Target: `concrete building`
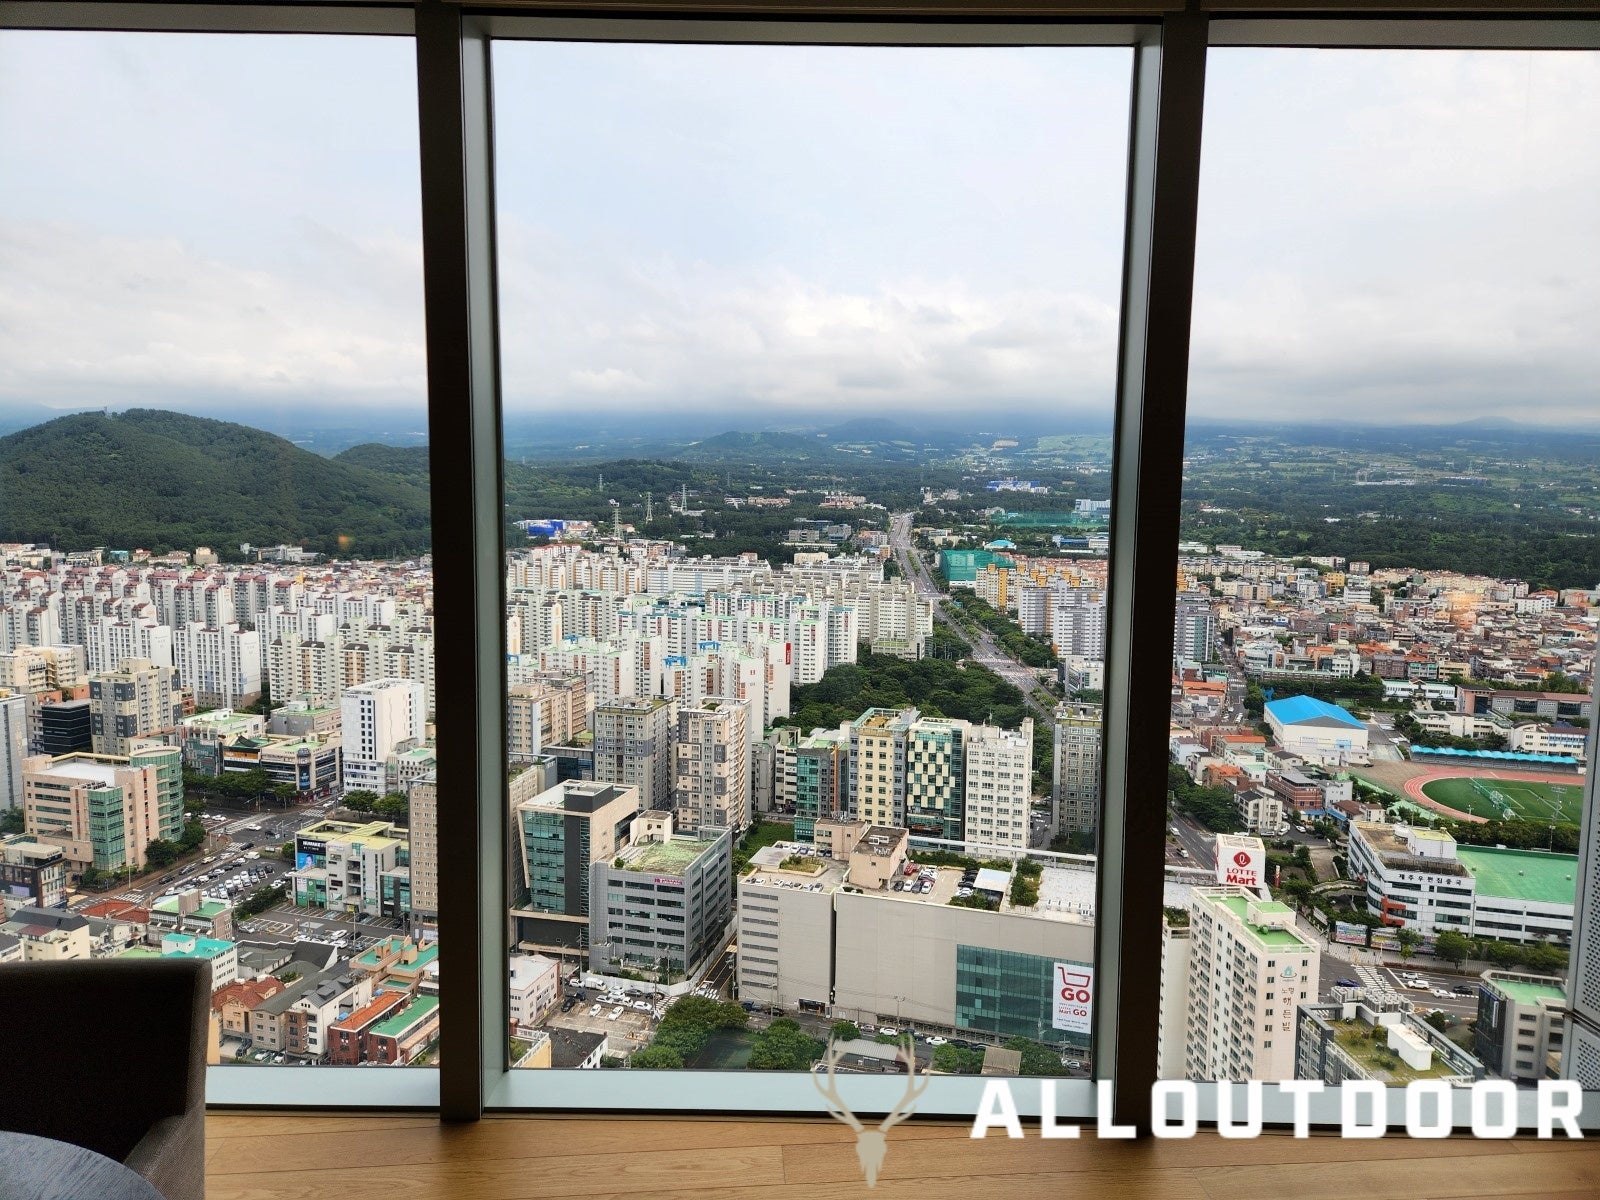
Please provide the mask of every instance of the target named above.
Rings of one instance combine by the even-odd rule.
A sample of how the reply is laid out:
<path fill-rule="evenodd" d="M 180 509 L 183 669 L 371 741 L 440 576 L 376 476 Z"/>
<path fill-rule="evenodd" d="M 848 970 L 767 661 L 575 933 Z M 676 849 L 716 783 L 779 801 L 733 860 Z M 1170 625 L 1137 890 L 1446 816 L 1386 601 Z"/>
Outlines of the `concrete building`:
<path fill-rule="evenodd" d="M 674 706 L 671 701 L 658 697 L 618 700 L 596 706 L 594 714 L 594 780 L 635 788 L 642 809 L 672 807 L 674 763 L 673 748 Z"/>
<path fill-rule="evenodd" d="M 385 768 L 389 756 L 407 744 L 419 744 L 424 740 L 426 715 L 424 691 L 421 684 L 409 680 L 385 678 L 347 688 L 341 700 L 341 730 L 343 757 L 343 788 L 347 791 L 360 789 L 382 794 L 385 784 Z"/>
<path fill-rule="evenodd" d="M 922 717 L 911 724 L 905 739 L 904 803 L 901 823 L 914 834 L 939 839 L 961 840 L 964 828 L 969 731 L 968 722 L 958 720 Z"/>
<path fill-rule="evenodd" d="M 602 972 L 621 966 L 655 973 L 662 981 L 697 975 L 724 944 L 733 910 L 732 830 L 706 830 L 695 838 L 674 834 L 670 814 L 646 813 L 635 822 L 636 838 L 612 860 L 600 859 L 592 863 L 590 890 L 589 967 Z"/>
<path fill-rule="evenodd" d="M 1335 989 L 1340 998 L 1330 1003 L 1308 1003 L 1297 1009 L 1296 1078 L 1318 1080 L 1332 1087 L 1351 1080 L 1372 1080 L 1390 1087 L 1402 1087 L 1414 1081 L 1440 1082 L 1462 1088 L 1485 1076 L 1485 1064 L 1416 1015 L 1403 1009 L 1405 1002 L 1396 998 L 1384 1004 L 1355 989 Z"/>
<path fill-rule="evenodd" d="M 0 696 L 0 812 L 23 807 L 23 765 L 29 751 L 28 722 L 28 701 L 23 695 Z"/>
<path fill-rule="evenodd" d="M 1190 925 L 1188 909 L 1170 908 L 1164 911 L 1162 943 L 1160 1005 L 1157 1034 L 1158 1044 L 1158 1079 L 1186 1079 L 1187 1060 L 1190 953 Z"/>
<path fill-rule="evenodd" d="M 1368 910 L 1389 925 L 1410 927 L 1428 938 L 1446 929 L 1472 936 L 1514 941 L 1529 941 L 1571 937 L 1576 899 L 1577 856 L 1534 851 L 1460 845 L 1446 832 L 1366 821 L 1350 821 L 1349 858 L 1351 877 L 1365 880 Z"/>
<path fill-rule="evenodd" d="M 1477 1022 L 1474 1031 L 1474 1050 L 1491 1075 L 1530 1084 L 1547 1077 L 1547 1062 L 1562 1055 L 1567 1029 L 1565 979 L 1511 971 L 1490 970 L 1483 974 L 1479 990 Z"/>
<path fill-rule="evenodd" d="M 515 911 L 518 943 L 530 949 L 580 947 L 589 935 L 591 864 L 611 861 L 628 842 L 631 827 L 640 810 L 638 788 L 609 783 L 566 781 L 516 805 L 516 831 L 523 877 L 527 882 L 526 904 Z"/>
<path fill-rule="evenodd" d="M 358 823 L 322 820 L 295 833 L 295 868 L 290 874 L 295 905 L 368 916 L 404 918 L 410 913 L 409 845 L 406 832 L 385 821 Z"/>
<path fill-rule="evenodd" d="M 678 708 L 672 751 L 675 764 L 672 808 L 679 826 L 709 838 L 725 828 L 732 831 L 735 838 L 751 824 L 749 724 L 750 711 L 747 701 L 713 697 L 696 706 Z"/>
<path fill-rule="evenodd" d="M 1002 890 L 997 911 L 949 905 L 962 876 L 959 868 L 931 868 L 928 892 L 894 890 L 893 883 L 904 880 L 906 831 L 850 824 L 830 827 L 844 842 L 829 841 L 828 854 L 801 855 L 804 866 L 783 865 L 796 851 L 782 844 L 759 851 L 753 871 L 738 883 L 739 996 L 755 1002 L 877 1023 L 1055 1041 L 1066 1047 L 1087 1046 L 1088 1029 L 1058 1026 L 1054 1012 L 1060 970 L 1093 978 L 1093 872 L 1045 865 L 1038 905 L 1018 909 Z"/>
<path fill-rule="evenodd" d="M 182 719 L 182 705 L 175 668 L 136 658 L 125 658 L 114 672 L 98 675 L 89 680 L 91 735 L 93 752 L 99 755 L 127 755 L 137 738 L 174 733 Z"/>
<path fill-rule="evenodd" d="M 1303 695 L 1268 702 L 1264 707 L 1265 718 L 1277 743 L 1285 753 L 1319 764 L 1337 766 L 1366 760 L 1368 751 L 1368 729 L 1345 708 Z"/>
<path fill-rule="evenodd" d="M 89 918 L 58 909 L 29 908 L 23 907 L 0 925 L 0 934 L 14 938 L 21 944 L 21 960 L 26 962 L 74 959 L 86 960 L 91 957 L 92 943 Z"/>
<path fill-rule="evenodd" d="M 205 899 L 198 888 L 189 888 L 170 899 L 158 900 L 149 906 L 146 935 L 154 942 L 169 933 L 187 933 L 218 941 L 232 942 L 234 934 L 232 906 L 226 903 Z"/>
<path fill-rule="evenodd" d="M 1320 949 L 1295 931 L 1293 910 L 1282 903 L 1259 899 L 1253 890 L 1240 887 L 1193 888 L 1191 903 L 1187 987 L 1187 1033 L 1184 1075 L 1189 1079 L 1231 1081 L 1252 1080 L 1279 1081 L 1295 1077 L 1295 1008 L 1318 998 Z"/>
<path fill-rule="evenodd" d="M 429 773 L 409 783 L 405 793 L 409 802 L 409 837 L 411 914 L 414 921 L 436 921 L 438 914 L 438 789 L 436 772 Z"/>
<path fill-rule="evenodd" d="M 92 744 L 92 726 L 89 698 L 42 703 L 37 710 L 38 734 L 32 741 L 39 753 L 54 757 L 90 751 Z"/>
<path fill-rule="evenodd" d="M 162 935 L 160 942 L 160 955 L 164 958 L 182 958 L 206 961 L 211 965 L 211 988 L 225 987 L 238 980 L 237 946 L 231 941 L 211 938 L 192 933 L 172 932 Z"/>
<path fill-rule="evenodd" d="M 800 739 L 786 757 L 780 753 L 774 769 L 776 776 L 781 766 L 795 810 L 794 833 L 797 841 L 811 842 L 816 821 L 831 819 L 845 811 L 848 802 L 849 748 L 850 739 L 847 734 L 834 730 L 817 730 Z M 775 781 L 775 795 L 780 785 Z"/>
<path fill-rule="evenodd" d="M 1032 798 L 1034 725 L 1031 718 L 1024 719 L 1020 730 L 1012 731 L 985 725 L 970 726 L 966 741 L 964 819 L 964 840 L 970 844 L 1024 850 L 1028 849 Z"/>
<path fill-rule="evenodd" d="M 197 706 L 238 709 L 254 704 L 261 696 L 263 659 L 259 632 L 243 629 L 231 620 L 215 625 L 190 620 L 174 628 L 174 658 L 180 684 L 190 691 Z"/>
<path fill-rule="evenodd" d="M 221 709 L 180 718 L 176 729 L 185 767 L 215 777 L 223 772 L 222 748 L 246 739 L 264 741 L 267 733 L 267 720 L 258 714 L 236 713 L 230 709 Z"/>
<path fill-rule="evenodd" d="M 1051 827 L 1055 835 L 1077 836 L 1090 845 L 1097 831 L 1101 797 L 1101 769 L 1103 709 L 1099 704 L 1068 702 L 1058 706 L 1054 715 L 1054 748 Z"/>
<path fill-rule="evenodd" d="M 509 1015 L 513 1033 L 536 1028 L 552 1010 L 560 997 L 560 963 L 555 959 L 540 955 L 511 954 L 509 958 Z"/>
<path fill-rule="evenodd" d="M 869 824 L 888 826 L 905 826 L 905 787 L 906 753 L 910 730 L 920 716 L 914 707 L 903 710 L 870 708 L 848 726 L 849 745 L 847 810 L 853 818 Z"/>
<path fill-rule="evenodd" d="M 1174 627 L 1174 661 L 1189 661 L 1204 664 L 1216 658 L 1215 646 L 1217 625 L 1216 615 L 1209 603 L 1203 600 L 1179 601 L 1175 612 Z"/>
<path fill-rule="evenodd" d="M 69 872 L 75 877 L 91 867 L 108 873 L 143 865 L 149 844 L 157 839 L 176 840 L 181 836 L 184 817 L 180 751 L 174 747 L 137 748 L 128 757 L 76 754 L 57 758 L 41 755 L 28 758 L 24 765 L 24 795 L 26 832 L 35 839 L 60 847 L 65 853 Z"/>
<path fill-rule="evenodd" d="M 21 907 L 55 908 L 65 904 L 67 890 L 67 865 L 65 852 L 60 846 L 40 842 L 24 834 L 0 836 L 0 898 L 4 903 L 5 916 Z"/>

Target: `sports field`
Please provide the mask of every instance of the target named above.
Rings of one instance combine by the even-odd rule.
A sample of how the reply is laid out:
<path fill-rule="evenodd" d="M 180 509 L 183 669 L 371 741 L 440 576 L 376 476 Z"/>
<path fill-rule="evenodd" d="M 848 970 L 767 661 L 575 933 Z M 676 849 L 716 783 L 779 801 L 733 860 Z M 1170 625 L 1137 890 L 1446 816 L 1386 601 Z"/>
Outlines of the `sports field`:
<path fill-rule="evenodd" d="M 1430 779 L 1421 784 L 1422 794 L 1440 806 L 1485 819 L 1518 819 L 1531 821 L 1577 824 L 1581 816 L 1582 800 L 1582 780 L 1565 783 L 1499 777 L 1493 774 Z"/>

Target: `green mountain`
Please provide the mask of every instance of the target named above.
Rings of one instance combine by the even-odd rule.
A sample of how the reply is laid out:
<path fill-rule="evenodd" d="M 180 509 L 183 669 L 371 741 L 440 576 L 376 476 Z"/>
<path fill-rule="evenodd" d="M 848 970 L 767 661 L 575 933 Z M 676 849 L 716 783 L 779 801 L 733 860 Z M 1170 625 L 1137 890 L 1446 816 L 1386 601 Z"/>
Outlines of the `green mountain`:
<path fill-rule="evenodd" d="M 429 546 L 430 507 L 425 479 L 397 477 L 373 466 L 321 457 L 280 438 L 242 425 L 163 411 L 134 409 L 113 416 L 97 413 L 66 416 L 0 438 L 0 540 L 47 542 L 61 549 L 142 547 L 158 552 L 209 545 L 224 557 L 238 557 L 238 545 L 289 543 L 340 556 L 392 556 L 419 553 Z"/>

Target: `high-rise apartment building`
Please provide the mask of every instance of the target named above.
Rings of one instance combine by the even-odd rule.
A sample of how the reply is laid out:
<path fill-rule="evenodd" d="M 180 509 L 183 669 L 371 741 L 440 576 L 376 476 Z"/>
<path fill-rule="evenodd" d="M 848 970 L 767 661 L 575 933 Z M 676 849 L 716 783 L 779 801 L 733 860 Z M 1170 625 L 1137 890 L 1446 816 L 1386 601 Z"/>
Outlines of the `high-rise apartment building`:
<path fill-rule="evenodd" d="M 406 789 L 409 802 L 409 841 L 411 912 L 414 921 L 436 921 L 438 913 L 438 791 L 436 770 L 410 781 Z"/>
<path fill-rule="evenodd" d="M 1174 659 L 1203 663 L 1208 662 L 1216 657 L 1215 645 L 1217 624 L 1215 612 L 1205 600 L 1180 600 L 1175 613 L 1174 632 Z"/>
<path fill-rule="evenodd" d="M 28 756 L 27 701 L 25 695 L 0 696 L 0 811 L 22 808 L 23 803 L 23 763 Z"/>
<path fill-rule="evenodd" d="M 816 821 L 832 819 L 846 809 L 849 748 L 848 736 L 836 730 L 819 730 L 800 739 L 794 747 L 783 755 L 786 786 L 795 809 L 795 840 L 812 842 Z M 775 763 L 775 776 L 779 768 Z"/>
<path fill-rule="evenodd" d="M 1034 724 L 1028 717 L 1016 732 L 987 725 L 971 726 L 966 739 L 964 821 L 964 840 L 971 843 L 1024 850 L 1028 848 L 1032 793 Z"/>
<path fill-rule="evenodd" d="M 1190 905 L 1190 930 L 1186 988 L 1187 1005 L 1186 1078 L 1201 1080 L 1234 1081 L 1252 1080 L 1277 1081 L 1295 1078 L 1296 1007 L 1318 1000 L 1320 949 L 1295 930 L 1293 909 L 1280 902 L 1260 899 L 1252 889 L 1233 887 L 1194 888 Z"/>
<path fill-rule="evenodd" d="M 848 726 L 849 744 L 849 776 L 848 811 L 853 818 L 874 825 L 904 828 L 906 751 L 910 730 L 920 716 L 915 708 L 901 710 L 874 708 L 868 710 Z"/>
<path fill-rule="evenodd" d="M 343 786 L 346 790 L 361 789 L 381 793 L 385 784 L 385 768 L 388 757 L 407 742 L 420 743 L 425 735 L 424 688 L 412 680 L 380 679 L 347 689 L 341 700 L 341 724 L 343 748 Z"/>
<path fill-rule="evenodd" d="M 91 678 L 89 685 L 91 737 L 93 752 L 100 755 L 128 755 L 135 739 L 175 731 L 182 719 L 182 704 L 175 667 L 135 658 L 125 658 L 116 670 Z"/>
<path fill-rule="evenodd" d="M 198 707 L 241 708 L 257 702 L 262 690 L 262 658 L 260 634 L 231 622 L 214 626 L 192 621 L 175 629 L 174 650 L 180 684 L 191 691 Z"/>
<path fill-rule="evenodd" d="M 751 823 L 750 781 L 749 706 L 744 700 L 714 697 L 695 707 L 678 710 L 672 751 L 675 759 L 673 806 L 679 827 L 697 831 L 701 837 L 713 837 L 720 830 L 733 829 L 735 837 Z"/>
<path fill-rule="evenodd" d="M 1055 712 L 1051 825 L 1054 835 L 1092 836 L 1097 830 L 1101 796 L 1102 707 L 1097 704 L 1069 702 L 1058 706 Z"/>
<path fill-rule="evenodd" d="M 674 768 L 672 742 L 674 731 L 673 702 L 659 697 L 610 701 L 597 707 L 594 714 L 594 779 L 598 782 L 614 783 L 636 788 L 641 809 L 670 809 L 672 805 Z"/>

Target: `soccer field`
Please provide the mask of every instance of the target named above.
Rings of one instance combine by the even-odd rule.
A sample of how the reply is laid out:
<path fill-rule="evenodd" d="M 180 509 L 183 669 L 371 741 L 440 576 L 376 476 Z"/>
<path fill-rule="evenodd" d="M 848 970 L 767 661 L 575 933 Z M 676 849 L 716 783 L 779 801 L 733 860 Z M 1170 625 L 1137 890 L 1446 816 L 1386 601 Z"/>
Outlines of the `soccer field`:
<path fill-rule="evenodd" d="M 1558 784 L 1505 779 L 1463 777 L 1432 780 L 1422 785 L 1423 793 L 1437 803 L 1464 813 L 1491 819 L 1512 819 L 1569 824 L 1577 824 L 1581 816 L 1582 785 L 1579 780 L 1569 784 Z"/>

